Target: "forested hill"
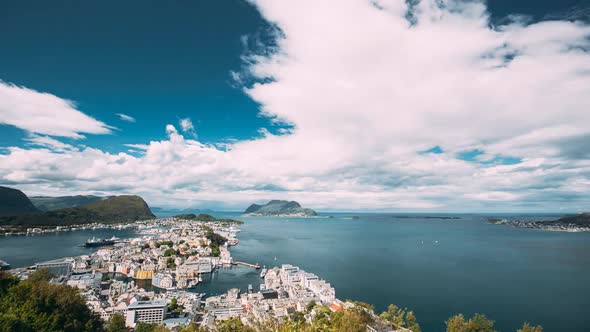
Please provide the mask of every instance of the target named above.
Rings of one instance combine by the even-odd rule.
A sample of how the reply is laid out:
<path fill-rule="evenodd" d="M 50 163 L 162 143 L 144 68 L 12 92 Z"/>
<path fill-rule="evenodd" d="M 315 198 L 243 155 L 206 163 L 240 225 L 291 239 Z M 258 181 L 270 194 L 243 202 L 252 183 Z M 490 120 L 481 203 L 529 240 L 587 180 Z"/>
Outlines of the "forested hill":
<path fill-rule="evenodd" d="M 75 196 L 60 196 L 56 197 L 42 196 L 36 196 L 30 197 L 31 202 L 35 205 L 35 207 L 42 211 L 48 211 L 81 206 L 93 203 L 102 200 L 109 198 L 105 197 L 90 195 L 77 195 Z"/>
<path fill-rule="evenodd" d="M 6 187 L 0 186 L 0 216 L 4 216 L 17 215 L 25 213 L 30 213 L 38 211 L 37 209 L 23 192 L 17 189 Z"/>
<path fill-rule="evenodd" d="M 128 222 L 155 218 L 148 205 L 140 196 L 130 195 L 112 196 L 111 197 L 92 203 L 77 207 L 60 209 L 51 211 L 14 216 L 0 217 L 0 225 L 26 225 L 45 226 L 68 225 L 82 224 L 98 222 L 103 223 L 111 223 Z"/>

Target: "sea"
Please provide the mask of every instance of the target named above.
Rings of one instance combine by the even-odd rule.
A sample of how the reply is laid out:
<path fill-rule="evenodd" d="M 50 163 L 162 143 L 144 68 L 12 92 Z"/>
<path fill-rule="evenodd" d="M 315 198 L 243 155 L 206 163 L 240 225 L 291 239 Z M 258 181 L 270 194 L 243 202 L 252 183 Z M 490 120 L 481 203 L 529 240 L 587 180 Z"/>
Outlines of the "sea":
<path fill-rule="evenodd" d="M 461 312 L 468 317 L 480 312 L 495 321 L 497 331 L 515 331 L 525 322 L 542 325 L 545 331 L 590 331 L 590 233 L 569 233 L 517 228 L 487 223 L 487 215 L 469 214 L 359 214 L 352 213 L 324 214 L 317 218 L 287 218 L 241 217 L 239 213 L 212 213 L 216 216 L 243 220 L 238 236 L 240 243 L 230 249 L 235 260 L 260 264 L 269 268 L 283 264 L 293 264 L 330 282 L 335 289 L 337 298 L 373 303 L 377 311 L 384 311 L 390 303 L 415 312 L 423 331 L 444 331 L 446 319 Z M 78 247 L 90 237 L 108 238 L 114 236 L 126 238 L 138 236 L 133 230 L 106 230 L 102 229 L 29 236 L 0 236 L 0 258 L 17 267 L 27 266 L 41 261 L 90 253 L 95 249 Z M 240 266 L 220 270 L 208 276 L 193 291 L 210 295 L 223 293 L 230 288 L 236 287 L 246 291 L 250 284 L 257 291 L 261 282 L 260 270 Z M 494 215 L 504 218 L 549 219 L 556 215 Z M 455 217 L 459 219 L 430 218 L 434 216 Z"/>

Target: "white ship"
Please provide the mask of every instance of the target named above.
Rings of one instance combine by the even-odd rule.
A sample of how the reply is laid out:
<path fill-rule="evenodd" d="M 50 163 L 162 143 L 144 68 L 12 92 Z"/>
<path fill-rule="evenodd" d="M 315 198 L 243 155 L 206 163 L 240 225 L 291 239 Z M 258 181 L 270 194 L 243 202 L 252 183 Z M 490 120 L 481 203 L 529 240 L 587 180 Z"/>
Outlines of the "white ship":
<path fill-rule="evenodd" d="M 265 268 L 263 268 L 260 274 L 260 277 L 263 278 L 264 278 L 267 272 L 267 269 Z"/>

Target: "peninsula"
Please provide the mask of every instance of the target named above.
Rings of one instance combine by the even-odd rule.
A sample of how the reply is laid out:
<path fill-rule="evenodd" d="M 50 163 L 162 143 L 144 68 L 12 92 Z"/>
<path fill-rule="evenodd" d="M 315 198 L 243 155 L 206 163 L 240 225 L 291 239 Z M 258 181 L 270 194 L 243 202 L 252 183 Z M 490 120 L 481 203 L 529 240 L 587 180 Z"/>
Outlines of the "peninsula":
<path fill-rule="evenodd" d="M 285 217 L 310 217 L 317 216 L 317 214 L 314 210 L 302 207 L 299 203 L 295 201 L 277 200 L 272 200 L 267 203 L 263 205 L 253 204 L 246 209 L 244 213 L 245 216 L 262 216 Z"/>
<path fill-rule="evenodd" d="M 492 217 L 488 218 L 489 222 L 494 224 L 512 226 L 510 227 L 524 228 L 539 229 L 549 231 L 574 232 L 586 232 L 590 231 L 590 211 L 573 215 L 567 215 L 555 220 L 512 220 Z"/>
<path fill-rule="evenodd" d="M 128 222 L 151 219 L 155 218 L 148 205 L 140 196 L 130 195 L 123 195 L 106 198 L 92 203 L 74 207 L 42 212 L 33 212 L 22 214 L 0 217 L 0 225 L 5 226 L 10 225 L 17 226 L 62 226 L 95 223 L 115 223 Z"/>

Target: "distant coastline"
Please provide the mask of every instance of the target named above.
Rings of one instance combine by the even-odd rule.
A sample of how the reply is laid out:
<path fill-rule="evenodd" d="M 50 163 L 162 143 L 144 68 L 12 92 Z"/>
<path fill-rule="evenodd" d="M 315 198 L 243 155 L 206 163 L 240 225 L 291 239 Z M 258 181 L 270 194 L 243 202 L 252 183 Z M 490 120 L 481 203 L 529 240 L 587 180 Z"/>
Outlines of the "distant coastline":
<path fill-rule="evenodd" d="M 587 212 L 586 213 L 573 216 L 567 216 L 554 220 L 537 220 L 509 219 L 493 217 L 488 218 L 489 223 L 497 225 L 503 225 L 518 228 L 524 228 L 541 230 L 545 231 L 562 232 L 569 232 L 573 233 L 578 232 L 590 232 L 590 224 Z"/>

